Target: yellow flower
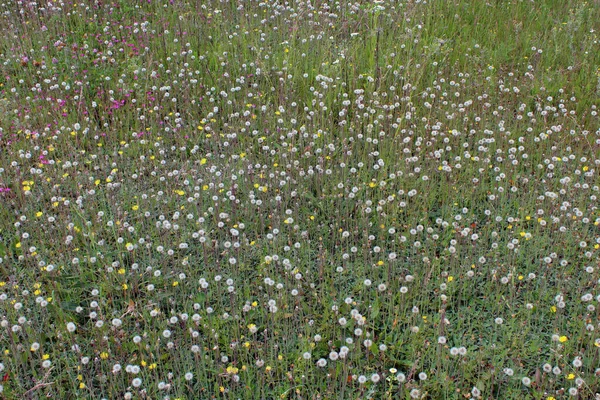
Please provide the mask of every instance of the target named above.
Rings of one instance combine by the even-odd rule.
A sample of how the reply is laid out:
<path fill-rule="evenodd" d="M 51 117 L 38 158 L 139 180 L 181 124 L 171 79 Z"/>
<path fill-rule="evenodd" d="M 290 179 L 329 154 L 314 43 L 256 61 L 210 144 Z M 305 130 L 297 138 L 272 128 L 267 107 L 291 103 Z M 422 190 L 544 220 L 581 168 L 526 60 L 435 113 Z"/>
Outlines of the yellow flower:
<path fill-rule="evenodd" d="M 141 367 L 146 367 L 147 363 L 145 360 L 142 360 L 140 364 L 143 366 Z"/>
<path fill-rule="evenodd" d="M 223 393 L 225 392 L 225 388 L 222 386 L 220 386 L 219 390 L 222 394 Z"/>
<path fill-rule="evenodd" d="M 568 380 L 573 380 L 575 377 L 576 376 L 572 373 L 570 373 L 567 377 Z"/>
<path fill-rule="evenodd" d="M 132 208 L 133 211 L 137 211 L 139 208 L 139 206 L 137 205 L 133 205 Z"/>
<path fill-rule="evenodd" d="M 565 335 L 561 336 L 560 335 L 559 342 L 563 343 L 567 341 L 568 340 L 567 336 L 563 336 Z"/>
<path fill-rule="evenodd" d="M 42 357 L 43 360 L 48 360 L 50 356 L 48 355 L 50 354 L 44 354 Z M 10 354 L 6 352 L 8 351 L 8 349 L 7 351 L 6 349 L 5 354 Z"/>
<path fill-rule="evenodd" d="M 124 283 L 123 285 L 122 283 L 122 288 L 123 290 L 127 290 L 128 288 L 128 284 Z"/>
<path fill-rule="evenodd" d="M 107 352 L 101 352 L 100 357 L 101 359 L 106 360 L 108 357 L 109 356 Z"/>
<path fill-rule="evenodd" d="M 43 212 L 39 211 L 35 214 L 37 216 L 35 217 L 39 217 L 38 218 L 42 216 L 43 214 Z"/>
<path fill-rule="evenodd" d="M 235 374 L 239 371 L 238 368 L 232 366 L 228 366 L 226 370 L 228 374 Z"/>
<path fill-rule="evenodd" d="M 550 308 L 551 312 L 555 313 L 557 310 L 556 306 L 551 306 Z"/>
<path fill-rule="evenodd" d="M 448 282 L 452 282 L 454 280 L 453 276 L 448 276 L 447 280 Z"/>
<path fill-rule="evenodd" d="M 202 158 L 200 162 L 200 165 L 203 165 L 207 163 L 207 159 L 206 158 Z"/>

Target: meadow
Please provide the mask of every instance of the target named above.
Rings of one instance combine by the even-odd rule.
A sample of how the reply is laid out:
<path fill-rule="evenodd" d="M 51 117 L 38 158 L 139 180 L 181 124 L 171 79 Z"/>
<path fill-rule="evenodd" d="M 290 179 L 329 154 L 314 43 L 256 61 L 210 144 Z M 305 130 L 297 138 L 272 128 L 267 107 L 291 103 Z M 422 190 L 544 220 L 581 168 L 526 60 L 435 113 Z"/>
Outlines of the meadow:
<path fill-rule="evenodd" d="M 0 383 L 1 399 L 568 399 L 600 399 L 600 5 L 599 1 L 483 0 L 332 1 L 101 0 L 92 1 L 10 0 L 0 3 Z"/>

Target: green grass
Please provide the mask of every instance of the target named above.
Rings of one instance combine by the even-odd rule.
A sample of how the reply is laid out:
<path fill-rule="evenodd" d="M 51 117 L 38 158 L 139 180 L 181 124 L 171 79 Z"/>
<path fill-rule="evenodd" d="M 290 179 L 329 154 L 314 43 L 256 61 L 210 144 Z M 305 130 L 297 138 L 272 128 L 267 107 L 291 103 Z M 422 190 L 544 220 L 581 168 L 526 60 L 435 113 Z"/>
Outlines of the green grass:
<path fill-rule="evenodd" d="M 594 398 L 600 396 L 599 246 L 600 90 L 599 8 L 596 1 L 424 1 L 363 3 L 317 2 L 117 1 L 3 3 L 0 45 L 0 374 L 0 398 L 271 399 L 531 399 Z"/>

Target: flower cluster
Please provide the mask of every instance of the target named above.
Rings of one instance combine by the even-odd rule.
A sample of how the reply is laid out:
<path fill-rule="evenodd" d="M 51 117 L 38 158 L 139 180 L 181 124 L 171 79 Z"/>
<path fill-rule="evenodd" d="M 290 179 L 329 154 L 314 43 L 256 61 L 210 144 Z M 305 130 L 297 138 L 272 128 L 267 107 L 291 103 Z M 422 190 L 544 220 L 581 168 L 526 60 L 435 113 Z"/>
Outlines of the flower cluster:
<path fill-rule="evenodd" d="M 463 398 L 593 397 L 600 386 L 598 309 L 600 301 L 600 120 L 595 82 L 600 51 L 595 24 L 600 12 L 593 4 L 547 6 L 535 3 L 395 2 L 252 1 L 231 3 L 210 1 L 9 2 L 0 5 L 0 24 L 4 29 L 0 85 L 0 280 L 0 392 L 8 398 L 290 398 L 442 398 L 452 392 Z"/>

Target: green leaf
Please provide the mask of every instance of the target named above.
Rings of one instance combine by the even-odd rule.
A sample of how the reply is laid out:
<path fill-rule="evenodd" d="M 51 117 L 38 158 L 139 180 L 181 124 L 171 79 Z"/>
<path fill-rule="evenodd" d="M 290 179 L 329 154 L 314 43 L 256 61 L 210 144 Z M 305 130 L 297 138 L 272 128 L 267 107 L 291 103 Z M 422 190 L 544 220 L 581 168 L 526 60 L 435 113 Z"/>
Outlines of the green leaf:
<path fill-rule="evenodd" d="M 371 311 L 371 316 L 372 318 L 376 318 L 379 314 L 380 310 L 380 304 L 379 300 L 376 300 L 372 306 Z"/>

